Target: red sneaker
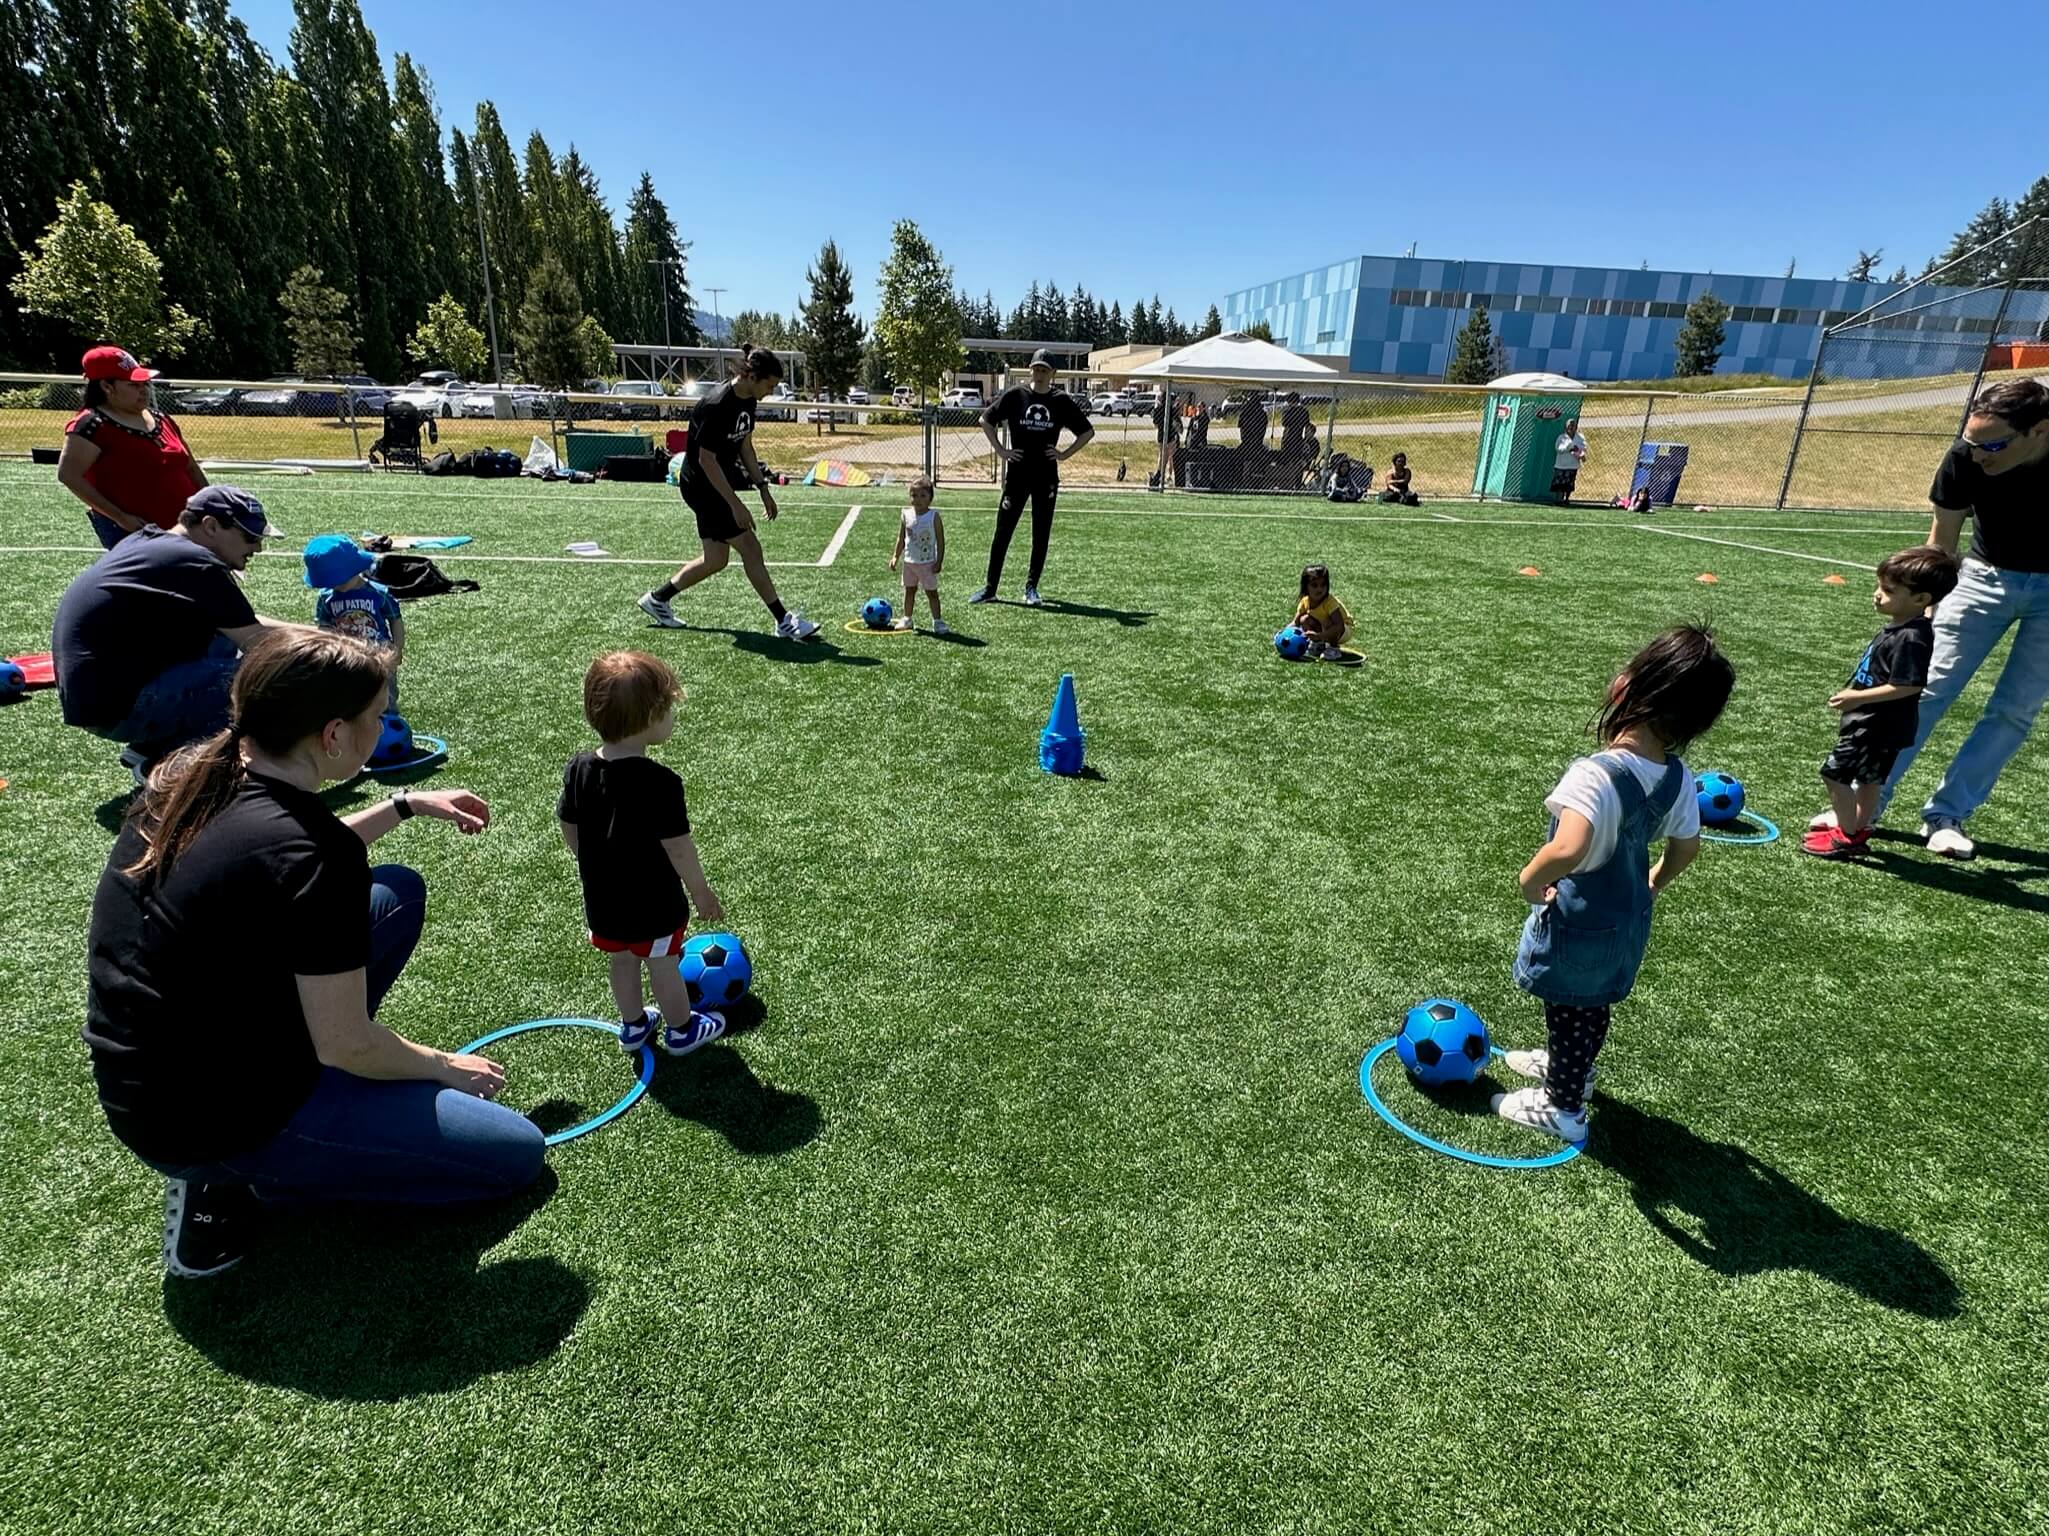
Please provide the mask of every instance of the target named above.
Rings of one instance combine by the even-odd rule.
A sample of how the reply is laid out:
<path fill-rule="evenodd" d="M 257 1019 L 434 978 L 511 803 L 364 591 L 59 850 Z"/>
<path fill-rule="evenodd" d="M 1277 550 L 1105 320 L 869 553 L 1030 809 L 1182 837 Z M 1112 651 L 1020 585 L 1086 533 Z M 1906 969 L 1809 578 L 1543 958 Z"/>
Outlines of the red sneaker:
<path fill-rule="evenodd" d="M 1853 834 L 1845 834 L 1837 827 L 1832 826 L 1809 831 L 1802 840 L 1802 852 L 1819 857 L 1839 859 L 1857 854 L 1867 847 L 1870 836 L 1869 828 Z"/>

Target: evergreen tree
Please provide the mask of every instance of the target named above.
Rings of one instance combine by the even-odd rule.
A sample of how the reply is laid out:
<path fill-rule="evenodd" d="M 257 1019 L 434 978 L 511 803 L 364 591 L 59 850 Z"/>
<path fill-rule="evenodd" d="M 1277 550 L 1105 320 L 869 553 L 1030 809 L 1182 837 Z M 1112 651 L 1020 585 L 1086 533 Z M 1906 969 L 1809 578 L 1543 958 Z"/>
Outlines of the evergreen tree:
<path fill-rule="evenodd" d="M 1273 343 L 1275 340 L 1269 323 L 1262 319 L 1247 327 L 1244 334 L 1253 338 Z"/>
<path fill-rule="evenodd" d="M 487 99 L 478 104 L 470 152 L 484 216 L 486 248 L 500 316 L 516 316 L 522 312 L 525 284 L 536 263 L 535 240 L 516 163 L 495 105 Z"/>
<path fill-rule="evenodd" d="M 458 129 L 451 131 L 449 158 L 457 238 L 453 250 L 457 278 L 450 291 L 461 296 L 466 308 L 481 312 L 484 292 L 482 262 L 479 245 L 480 233 L 481 190 L 475 174 L 475 162 L 466 136 Z"/>
<path fill-rule="evenodd" d="M 585 375 L 587 347 L 582 328 L 584 317 L 581 297 L 561 260 L 551 250 L 540 258 L 525 284 L 516 337 L 523 377 L 548 389 L 568 389 L 578 384 Z"/>
<path fill-rule="evenodd" d="M 1165 345 L 1169 339 L 1164 319 L 1159 296 L 1155 293 L 1148 311 L 1148 326 L 1151 342 L 1156 345 Z"/>
<path fill-rule="evenodd" d="M 1222 333 L 1222 320 L 1217 306 L 1213 303 L 1209 307 L 1197 339 L 1205 339 Z"/>
<path fill-rule="evenodd" d="M 1977 254 L 1980 248 L 2000 239 L 2012 226 L 2012 212 L 2003 199 L 1995 196 L 1955 237 L 1945 252 L 1931 260 L 1923 276 L 1940 268 L 1949 267 L 1942 275 L 1942 284 L 1949 286 L 1972 286 L 1999 280 L 2003 252 L 1995 250 Z"/>
<path fill-rule="evenodd" d="M 1092 347 L 1099 345 L 1095 327 L 1095 313 L 1093 303 L 1086 289 L 1078 283 L 1068 301 L 1069 330 L 1066 339 L 1087 343 Z"/>
<path fill-rule="evenodd" d="M 1676 362 L 1674 373 L 1680 377 L 1706 376 L 1713 373 L 1726 340 L 1725 326 L 1731 308 L 1710 291 L 1702 294 L 1688 306 L 1684 323 L 1675 341 Z"/>
<path fill-rule="evenodd" d="M 858 377 L 866 328 L 852 310 L 852 277 L 833 241 L 827 240 L 806 276 L 811 294 L 803 305 L 801 319 L 808 370 L 820 390 L 841 396 Z M 836 423 L 829 421 L 829 427 L 836 431 Z"/>
<path fill-rule="evenodd" d="M 52 22 L 40 0 L 0 0 L 0 290 L 5 290 L 20 273 L 24 256 L 64 190 L 56 130 L 56 105 L 44 63 Z M 0 367 L 22 368 L 54 361 L 47 349 L 57 344 L 53 326 L 8 304 L 0 304 Z"/>
<path fill-rule="evenodd" d="M 487 346 L 485 334 L 471 322 L 463 304 L 450 294 L 445 292 L 428 305 L 426 317 L 413 333 L 405 349 L 420 369 L 447 369 L 466 379 L 475 379 L 481 375 L 487 364 Z"/>
<path fill-rule="evenodd" d="M 1042 292 L 1041 323 L 1041 339 L 1061 341 L 1070 340 L 1070 320 L 1066 299 L 1057 285 L 1049 284 Z"/>
<path fill-rule="evenodd" d="M 1846 281 L 1867 282 L 1874 280 L 1875 270 L 1883 255 L 1883 246 L 1869 250 L 1861 249 L 1845 275 Z"/>
<path fill-rule="evenodd" d="M 1445 381 L 1454 384 L 1474 385 L 1485 384 L 1498 375 L 1495 339 L 1487 309 L 1483 306 L 1476 306 L 1455 339 L 1453 356 L 1445 374 Z M 1248 334 L 1256 334 L 1259 326 L 1249 328 Z"/>
<path fill-rule="evenodd" d="M 1120 347 L 1128 344 L 1130 339 L 1128 329 L 1119 302 L 1113 300 L 1105 330 L 1105 345 L 1109 347 Z"/>
<path fill-rule="evenodd" d="M 394 307 L 408 325 L 417 322 L 434 293 L 462 290 L 464 244 L 474 246 L 474 237 L 464 241 L 464 223 L 449 181 L 442 145 L 442 131 L 430 83 L 403 52 L 394 61 L 393 95 L 396 187 L 393 199 L 394 217 L 410 222 L 415 227 L 419 267 L 410 291 L 415 300 L 395 302 Z M 467 302 L 481 302 L 481 292 L 463 294 Z"/>
<path fill-rule="evenodd" d="M 961 343 L 963 317 L 953 293 L 953 273 L 915 222 L 900 219 L 893 228 L 891 254 L 881 273 L 874 351 L 892 379 L 919 391 L 922 398 L 937 393 L 946 375 L 961 368 L 964 358 Z"/>
<path fill-rule="evenodd" d="M 617 233 L 594 171 L 584 162 L 573 145 L 559 164 L 557 179 L 564 205 L 563 220 L 567 250 L 559 252 L 584 298 L 586 310 L 609 326 L 617 324 L 625 302 Z"/>
<path fill-rule="evenodd" d="M 1144 301 L 1140 300 L 1135 303 L 1130 313 L 1129 326 L 1129 342 L 1135 346 L 1153 345 L 1156 340 Z"/>
<path fill-rule="evenodd" d="M 160 261 L 132 228 L 120 221 L 111 207 L 93 198 L 83 184 L 76 182 L 10 287 L 28 311 L 66 322 L 74 341 L 87 345 L 106 341 L 124 345 L 142 357 L 164 359 L 182 354 L 202 332 L 201 322 L 179 307 L 164 303 Z"/>
<path fill-rule="evenodd" d="M 701 344 L 694 302 L 686 284 L 686 251 L 663 201 L 657 196 L 650 173 L 644 172 L 628 202 L 628 217 L 622 253 L 622 282 L 628 294 L 629 334 L 643 344 L 670 342 L 677 345 Z"/>
<path fill-rule="evenodd" d="M 1899 264 L 1895 269 L 1893 273 L 1885 280 L 1890 283 L 1906 283 L 1909 279 L 1907 270 L 1904 264 Z"/>
<path fill-rule="evenodd" d="M 1177 347 L 1186 345 L 1188 340 L 1186 331 L 1179 321 L 1171 305 L 1167 311 L 1163 326 L 1163 337 L 1168 345 Z"/>
<path fill-rule="evenodd" d="M 349 301 L 343 293 L 323 284 L 321 270 L 308 265 L 298 268 L 276 300 L 285 314 L 293 351 L 293 365 L 297 372 L 309 378 L 333 377 L 358 372 L 357 351 L 360 340 L 351 322 Z"/>

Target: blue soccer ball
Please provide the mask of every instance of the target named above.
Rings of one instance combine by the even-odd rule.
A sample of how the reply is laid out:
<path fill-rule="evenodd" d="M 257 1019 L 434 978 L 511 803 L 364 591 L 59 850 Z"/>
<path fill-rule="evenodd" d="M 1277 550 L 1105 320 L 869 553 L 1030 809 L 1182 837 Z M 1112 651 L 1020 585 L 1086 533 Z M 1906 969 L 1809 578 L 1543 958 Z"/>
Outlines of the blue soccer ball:
<path fill-rule="evenodd" d="M 1742 813 L 1745 801 L 1744 787 L 1740 781 L 1717 772 L 1707 772 L 1696 777 L 1696 789 L 1700 818 L 1706 825 L 1723 825 L 1737 820 Z"/>
<path fill-rule="evenodd" d="M 729 1008 L 745 997 L 751 984 L 752 967 L 739 938 L 730 932 L 714 932 L 693 937 L 687 941 L 681 963 L 681 971 L 692 1005 L 701 1009 L 718 1010 Z"/>
<path fill-rule="evenodd" d="M 1299 660 L 1306 656 L 1309 643 L 1308 633 L 1293 625 L 1289 625 L 1278 632 L 1273 639 L 1276 652 L 1284 659 Z"/>
<path fill-rule="evenodd" d="M 18 664 L 11 661 L 0 661 L 0 697 L 23 692 L 26 688 L 26 674 Z"/>
<path fill-rule="evenodd" d="M 1453 1000 L 1437 998 L 1424 1001 L 1409 1010 L 1396 1040 L 1396 1053 L 1407 1070 L 1418 1083 L 1433 1084 L 1473 1081 L 1489 1060 L 1491 1049 L 1486 1025 L 1468 1006 Z"/>
<path fill-rule="evenodd" d="M 380 738 L 370 757 L 371 763 L 383 766 L 405 762 L 416 755 L 412 729 L 403 717 L 395 713 L 386 713 L 383 718 Z"/>
<path fill-rule="evenodd" d="M 880 597 L 873 597 L 866 602 L 861 610 L 863 622 L 871 629 L 880 629 L 888 627 L 893 617 L 893 608 L 888 600 Z"/>

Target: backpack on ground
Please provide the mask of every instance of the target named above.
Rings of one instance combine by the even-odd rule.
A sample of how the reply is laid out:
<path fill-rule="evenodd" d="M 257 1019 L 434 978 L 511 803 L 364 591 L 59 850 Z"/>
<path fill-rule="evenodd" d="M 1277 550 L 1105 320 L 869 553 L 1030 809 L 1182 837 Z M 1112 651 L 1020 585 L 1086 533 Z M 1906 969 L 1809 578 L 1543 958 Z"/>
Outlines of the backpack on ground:
<path fill-rule="evenodd" d="M 394 553 L 380 556 L 377 562 L 375 579 L 386 587 L 395 598 L 406 601 L 457 592 L 476 592 L 480 585 L 474 580 L 450 579 L 431 559 L 424 556 Z"/>

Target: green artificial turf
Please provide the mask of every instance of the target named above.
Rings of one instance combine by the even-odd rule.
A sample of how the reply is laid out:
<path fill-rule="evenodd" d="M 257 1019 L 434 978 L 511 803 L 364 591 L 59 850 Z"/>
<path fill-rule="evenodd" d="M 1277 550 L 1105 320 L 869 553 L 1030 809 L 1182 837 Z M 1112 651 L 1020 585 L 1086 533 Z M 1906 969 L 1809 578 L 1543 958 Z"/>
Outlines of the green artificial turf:
<path fill-rule="evenodd" d="M 657 1072 L 648 1100 L 599 1133 L 556 1150 L 533 1198 L 479 1215 L 290 1216 L 242 1269 L 213 1283 L 165 1282 L 157 1260 L 160 1184 L 105 1133 L 80 1041 L 87 907 L 127 782 L 110 745 L 62 727 L 51 694 L 0 710 L 0 1252 L 0 1526 L 34 1532 L 648 1531 L 2015 1532 L 2044 1516 L 2044 976 L 2049 973 L 2049 753 L 2038 733 L 1973 823 L 1980 859 L 1944 865 L 1896 831 L 1850 868 L 1797 853 L 1835 721 L 1824 706 L 1875 627 L 1864 569 L 1926 525 L 1885 515 L 1663 513 L 1654 523 L 1730 543 L 1648 534 L 1617 514 L 1458 504 L 1409 512 L 1071 491 L 1061 508 L 1044 609 L 966 606 L 993 524 L 993 496 L 947 492 L 946 603 L 961 641 L 843 634 L 863 598 L 887 593 L 897 488 L 788 493 L 769 557 L 815 562 L 852 503 L 865 507 L 833 566 L 776 571 L 828 643 L 781 645 L 736 568 L 680 600 L 689 632 L 653 631 L 631 605 L 659 567 L 442 559 L 483 589 L 409 610 L 406 713 L 454 754 L 427 782 L 473 786 L 495 809 L 484 838 L 416 821 L 378 845 L 430 882 L 427 935 L 382 1017 L 442 1048 L 524 1017 L 606 1013 L 608 992 L 552 816 L 561 763 L 585 745 L 580 674 L 601 650 L 639 645 L 672 659 L 691 692 L 666 760 L 685 776 L 703 861 L 756 965 L 759 1025 Z M 1358 1093 L 1357 1062 L 1423 996 L 1460 996 L 1511 1046 L 1539 1041 L 1540 1010 L 1511 985 L 1520 865 L 1544 833 L 1542 803 L 1616 666 L 1661 625 L 1711 614 L 1741 675 L 1731 710 L 1691 760 L 1735 774 L 1790 837 L 1766 848 L 1710 847 L 1666 898 L 1639 990 L 1616 1014 L 1586 1155 L 1540 1174 L 1471 1168 L 1416 1148 L 1377 1121 Z M 689 551 L 689 525 L 663 489 L 321 478 L 260 483 L 289 532 L 473 533 L 469 554 L 553 556 L 574 539 L 653 561 Z M 42 650 L 57 597 L 89 544 L 81 511 L 39 472 L 0 471 L 0 649 Z M 631 1069 L 595 1035 L 508 1041 L 508 1101 L 557 1125 L 613 1102 Z M 1328 560 L 1368 660 L 1360 671 L 1280 663 L 1269 648 L 1306 560 Z M 1461 1094 L 1425 1099 L 1389 1061 L 1377 1081 L 1393 1106 L 1432 1134 L 1497 1153 L 1544 1149 Z M 1077 675 L 1090 777 L 1042 776 L 1036 739 L 1061 672 Z M 1990 667 L 1942 729 L 1893 820 L 1900 829 L 1986 698 Z M 260 559 L 247 580 L 260 611 L 309 616 L 296 558 Z"/>

